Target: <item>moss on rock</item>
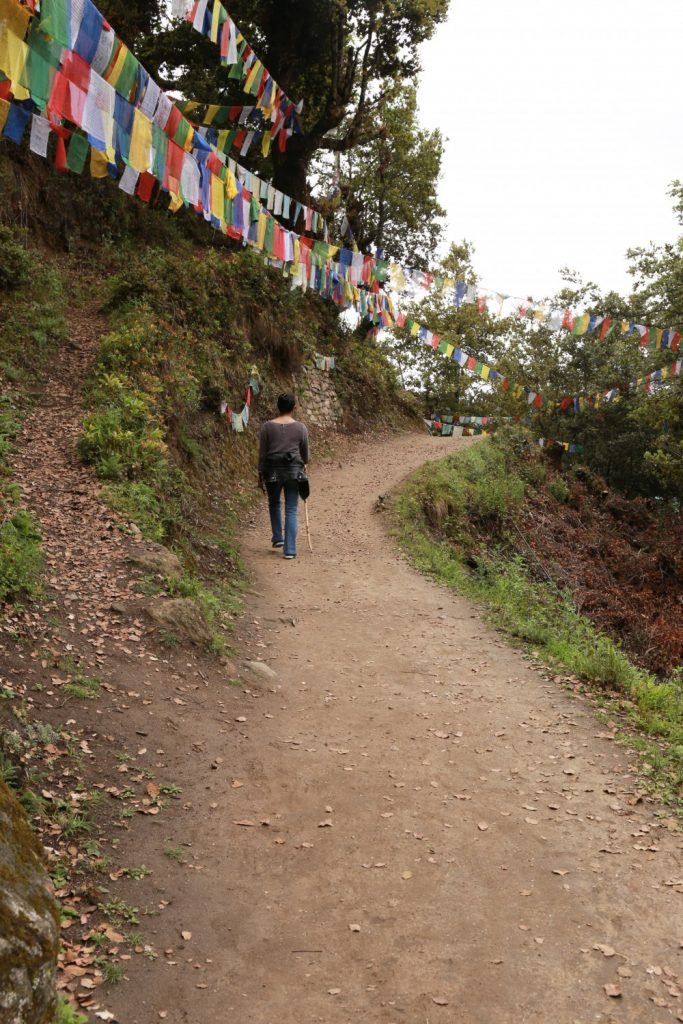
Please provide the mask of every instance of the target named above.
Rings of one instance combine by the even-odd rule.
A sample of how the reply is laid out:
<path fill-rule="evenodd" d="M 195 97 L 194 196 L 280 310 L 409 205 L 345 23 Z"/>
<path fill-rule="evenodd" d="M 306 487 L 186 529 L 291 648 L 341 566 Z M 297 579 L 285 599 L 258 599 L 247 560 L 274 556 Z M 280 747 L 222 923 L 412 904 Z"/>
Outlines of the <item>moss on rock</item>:
<path fill-rule="evenodd" d="M 59 918 L 56 905 L 48 890 L 48 879 L 42 862 L 41 847 L 27 821 L 23 811 L 4 782 L 0 781 L 0 1024 L 46 1024 L 53 1019 L 56 1000 L 55 984 L 59 943 Z"/>

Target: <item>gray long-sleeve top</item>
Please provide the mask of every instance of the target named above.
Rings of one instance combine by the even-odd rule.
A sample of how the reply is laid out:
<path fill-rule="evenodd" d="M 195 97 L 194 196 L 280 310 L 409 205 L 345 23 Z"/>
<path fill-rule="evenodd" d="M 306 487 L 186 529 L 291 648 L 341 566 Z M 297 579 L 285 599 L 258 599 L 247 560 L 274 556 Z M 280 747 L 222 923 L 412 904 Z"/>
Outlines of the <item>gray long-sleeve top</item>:
<path fill-rule="evenodd" d="M 308 433 L 305 425 L 297 421 L 282 423 L 270 420 L 264 423 L 260 429 L 259 474 L 264 477 L 266 469 L 266 461 L 269 455 L 283 455 L 289 453 L 300 459 L 306 465 L 309 460 L 309 454 Z"/>

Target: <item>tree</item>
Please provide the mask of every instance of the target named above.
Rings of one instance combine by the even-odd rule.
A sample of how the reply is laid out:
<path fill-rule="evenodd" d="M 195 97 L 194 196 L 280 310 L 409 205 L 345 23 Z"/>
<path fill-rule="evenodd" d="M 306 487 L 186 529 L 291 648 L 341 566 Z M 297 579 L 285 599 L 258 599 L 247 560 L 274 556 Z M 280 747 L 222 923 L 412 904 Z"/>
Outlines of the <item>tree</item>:
<path fill-rule="evenodd" d="M 492 387 L 464 371 L 444 354 L 435 351 L 406 329 L 395 328 L 386 340 L 391 356 L 398 366 L 405 386 L 409 387 L 422 397 L 425 412 L 485 414 L 493 410 L 487 407 Z M 436 288 L 404 310 L 410 318 L 424 325 L 447 341 L 471 353 L 491 358 L 496 337 L 505 333 L 509 325 L 507 319 L 493 317 L 487 312 L 480 313 L 475 305 L 469 303 L 458 306 L 454 305 L 452 289 Z M 446 257 L 435 269 L 436 278 L 447 277 L 470 284 L 476 284 L 476 275 L 472 263 L 473 249 L 469 242 L 464 241 L 459 244 L 452 244 Z"/>
<path fill-rule="evenodd" d="M 399 90 L 377 108 L 377 123 L 381 128 L 370 141 L 360 143 L 339 159 L 340 189 L 344 210 L 357 245 L 363 252 L 374 246 L 383 249 L 393 258 L 410 267 L 427 270 L 444 230 L 440 219 L 446 214 L 438 202 L 437 188 L 443 150 L 440 131 L 429 132 L 420 128 L 417 117 L 417 100 L 415 87 L 410 86 Z"/>
<path fill-rule="evenodd" d="M 163 21 L 161 0 L 102 0 L 96 4 L 101 12 L 112 26 L 117 34 L 140 59 L 144 58 L 143 52 L 148 49 L 148 41 L 161 31 Z"/>
<path fill-rule="evenodd" d="M 397 83 L 411 83 L 419 71 L 418 49 L 447 15 L 448 0 L 287 0 L 230 0 L 228 10 L 273 76 L 293 101 L 305 101 L 301 121 L 303 134 L 290 137 L 284 154 L 275 146 L 271 156 L 275 186 L 295 197 L 305 200 L 309 195 L 307 173 L 313 157 L 321 151 L 346 153 L 360 142 L 369 142 L 384 130 L 376 114 Z M 167 84 L 174 83 L 188 98 L 209 102 L 245 102 L 224 68 L 220 68 L 217 48 L 201 38 L 186 25 L 178 25 L 144 44 L 152 66 L 163 70 Z"/>

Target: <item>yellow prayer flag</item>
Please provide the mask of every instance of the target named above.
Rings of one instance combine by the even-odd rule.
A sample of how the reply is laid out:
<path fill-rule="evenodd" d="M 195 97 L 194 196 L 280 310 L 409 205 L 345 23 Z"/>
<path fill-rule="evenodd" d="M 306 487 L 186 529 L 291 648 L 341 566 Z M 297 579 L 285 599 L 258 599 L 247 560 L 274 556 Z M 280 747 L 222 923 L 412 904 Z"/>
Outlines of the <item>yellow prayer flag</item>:
<path fill-rule="evenodd" d="M 455 346 L 447 342 L 446 351 L 445 355 L 446 353 L 447 358 L 451 358 L 455 350 Z"/>
<path fill-rule="evenodd" d="M 419 332 L 420 326 L 417 322 L 414 322 L 410 330 L 411 337 L 412 336 L 417 336 Z"/>
<path fill-rule="evenodd" d="M 115 88 L 121 75 L 126 58 L 129 51 L 125 44 L 121 44 L 113 66 L 107 70 L 104 74 L 105 79 Z"/>
<path fill-rule="evenodd" d="M 629 329 L 629 323 L 625 321 L 622 321 L 621 324 L 620 333 L 623 334 L 627 333 Z"/>
<path fill-rule="evenodd" d="M 264 131 L 264 132 L 261 144 L 261 148 L 262 154 L 264 158 L 268 157 L 271 146 L 272 139 L 269 131 Z"/>
<path fill-rule="evenodd" d="M 263 251 L 265 244 L 265 239 L 269 215 L 260 208 L 259 215 L 256 247 L 259 251 Z"/>
<path fill-rule="evenodd" d="M 208 125 L 212 125 L 215 117 L 221 109 L 220 105 L 212 104 L 207 107 L 206 114 L 204 120 L 204 124 Z"/>
<path fill-rule="evenodd" d="M 244 87 L 244 91 L 249 94 L 253 84 L 260 70 L 263 66 L 260 60 L 256 59 L 248 75 Z"/>
<path fill-rule="evenodd" d="M 577 318 L 574 334 L 581 336 L 585 334 L 588 328 L 590 318 L 589 314 L 584 314 Z"/>
<path fill-rule="evenodd" d="M 3 23 L 4 30 L 23 40 L 27 30 L 31 16 L 27 9 L 22 7 L 14 0 L 0 0 L 0 23 Z"/>
<path fill-rule="evenodd" d="M 169 210 L 174 213 L 183 207 L 183 200 L 178 194 L 174 193 L 170 193 L 171 198 L 169 204 Z"/>
<path fill-rule="evenodd" d="M 134 120 L 131 135 L 131 140 L 129 156 L 130 167 L 142 174 L 151 169 L 152 129 L 152 122 L 136 107 L 134 114 Z"/>
<path fill-rule="evenodd" d="M 30 92 L 21 84 L 28 54 L 28 45 L 11 30 L 4 28 L 1 18 L 3 13 L 0 8 L 0 69 L 11 82 L 13 94 L 16 100 L 25 100 L 30 98 Z"/>
<path fill-rule="evenodd" d="M 0 131 L 3 131 L 8 116 L 11 105 L 9 101 L 0 98 Z"/>
<path fill-rule="evenodd" d="M 490 373 L 490 368 L 488 365 L 484 364 L 482 368 L 481 378 L 488 381 Z"/>
<path fill-rule="evenodd" d="M 662 343 L 663 329 L 658 328 L 656 331 L 656 336 L 655 347 L 657 350 L 661 349 Z"/>
<path fill-rule="evenodd" d="M 211 174 L 211 211 L 213 216 L 220 221 L 225 221 L 225 187 L 223 182 L 217 175 Z"/>
<path fill-rule="evenodd" d="M 108 160 L 106 154 L 91 146 L 90 163 L 90 173 L 92 177 L 100 179 L 108 176 Z"/>
<path fill-rule="evenodd" d="M 222 6 L 218 0 L 214 0 L 213 13 L 212 18 L 210 39 L 214 43 L 218 43 L 218 36 L 220 21 L 220 14 L 222 9 Z"/>
<path fill-rule="evenodd" d="M 225 186 L 228 199 L 232 200 L 238 195 L 238 189 L 234 173 L 228 168 L 227 171 L 227 178 Z"/>
<path fill-rule="evenodd" d="M 193 146 L 193 142 L 195 133 L 195 129 L 191 126 L 190 126 L 187 137 L 184 143 L 183 149 L 187 152 L 191 152 Z"/>

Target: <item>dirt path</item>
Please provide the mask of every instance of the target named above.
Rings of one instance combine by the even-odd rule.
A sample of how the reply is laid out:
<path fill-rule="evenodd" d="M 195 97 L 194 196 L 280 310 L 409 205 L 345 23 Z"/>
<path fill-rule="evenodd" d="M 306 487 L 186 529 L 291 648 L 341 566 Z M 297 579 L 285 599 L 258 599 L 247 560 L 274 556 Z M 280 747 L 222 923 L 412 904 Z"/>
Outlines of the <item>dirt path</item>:
<path fill-rule="evenodd" d="M 265 509 L 243 535 L 243 548 L 254 584 L 240 628 L 242 656 L 267 662 L 275 676 L 241 669 L 241 686 L 230 685 L 232 673 L 189 648 L 160 652 L 135 611 L 135 574 L 125 561 L 131 543 L 116 531 L 74 449 L 83 412 L 76 400 L 102 326 L 84 315 L 55 364 L 45 403 L 27 418 L 13 463 L 25 497 L 41 523 L 60 623 L 50 625 L 49 607 L 36 614 L 34 634 L 59 652 L 75 654 L 104 678 L 105 702 L 60 704 L 53 673 L 16 657 L 15 677 L 35 678 L 45 713 L 79 731 L 103 787 L 114 781 L 144 787 L 150 777 L 183 789 L 159 816 L 117 821 L 111 855 L 120 866 L 144 863 L 154 872 L 142 881 L 118 879 L 109 888 L 141 909 L 140 930 L 158 955 L 156 962 L 120 950 L 129 982 L 97 991 L 97 1005 L 123 1024 L 315 1024 L 386 1024 L 659 1022 L 683 1019 L 677 983 L 683 942 L 681 840 L 662 810 L 644 798 L 626 755 L 583 703 L 567 695 L 506 645 L 469 606 L 415 573 L 397 553 L 374 501 L 414 467 L 447 451 L 441 439 L 413 436 L 369 442 L 314 471 L 311 512 L 316 554 L 310 556 L 301 533 L 299 560 L 288 564 L 269 549 Z M 125 751 L 128 762 L 112 766 L 114 751 Z M 622 995 L 610 998 L 603 986 L 615 984 Z"/>
<path fill-rule="evenodd" d="M 566 694 L 502 641 L 469 606 L 415 573 L 397 554 L 373 502 L 414 466 L 445 453 L 442 440 L 399 437 L 359 447 L 342 465 L 332 461 L 314 473 L 311 512 L 316 555 L 310 556 L 300 535 L 300 558 L 289 564 L 270 551 L 264 513 L 244 534 L 244 551 L 254 584 L 241 630 L 247 650 L 277 673 L 270 681 L 255 675 L 242 690 L 211 682 L 201 709 L 180 709 L 173 737 L 166 736 L 167 767 L 182 784 L 186 812 L 174 835 L 185 843 L 185 867 L 154 859 L 155 895 L 164 911 L 148 925 L 161 956 L 156 966 L 131 963 L 130 984 L 111 991 L 110 1004 L 124 1024 L 151 1024 L 155 1021 L 256 1024 L 433 1024 L 439 1022 L 572 1024 L 683 1021 L 683 1004 L 675 977 L 682 972 L 681 837 L 662 810 L 641 796 L 628 756 L 582 702 Z"/>

